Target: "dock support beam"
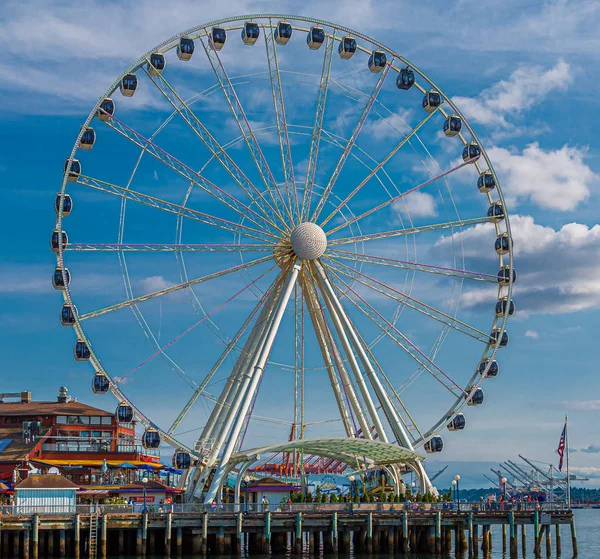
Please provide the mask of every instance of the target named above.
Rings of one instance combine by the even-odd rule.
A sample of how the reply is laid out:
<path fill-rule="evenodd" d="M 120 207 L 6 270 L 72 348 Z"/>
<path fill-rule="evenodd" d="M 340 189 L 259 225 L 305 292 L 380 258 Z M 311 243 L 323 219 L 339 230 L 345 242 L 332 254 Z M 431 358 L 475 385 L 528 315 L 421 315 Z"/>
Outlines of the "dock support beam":
<path fill-rule="evenodd" d="M 169 511 L 167 514 L 165 531 L 164 538 L 165 553 L 170 556 L 171 550 L 172 525 L 172 511 Z"/>
<path fill-rule="evenodd" d="M 561 535 L 561 529 L 560 524 L 556 524 L 555 527 L 555 533 L 556 553 L 557 557 L 561 555 L 562 554 Z"/>
<path fill-rule="evenodd" d="M 181 557 L 182 552 L 183 536 L 182 527 L 178 527 L 176 533 L 176 554 Z"/>
<path fill-rule="evenodd" d="M 527 544 L 526 536 L 527 534 L 526 526 L 524 523 L 522 526 L 522 554 L 524 558 L 526 556 Z"/>
<path fill-rule="evenodd" d="M 482 544 L 481 548 L 484 554 L 484 555 L 489 552 L 489 529 L 490 529 L 489 525 L 483 525 L 482 528 Z"/>
<path fill-rule="evenodd" d="M 517 529 L 515 525 L 515 518 L 514 511 L 510 511 L 509 514 L 510 538 L 510 556 L 516 557 L 518 553 L 517 536 Z"/>
<path fill-rule="evenodd" d="M 578 550 L 577 539 L 575 523 L 574 518 L 572 518 L 570 524 L 572 543 L 573 557 L 577 557 L 578 555 Z"/>
<path fill-rule="evenodd" d="M 469 512 L 468 517 L 468 553 L 469 557 L 473 557 L 473 514 Z"/>
<path fill-rule="evenodd" d="M 101 555 L 102 559 L 106 559 L 107 555 L 107 540 L 108 530 L 107 532 L 109 515 L 104 513 L 101 517 Z M 147 514 L 146 516 L 146 528 L 147 526 Z"/>
<path fill-rule="evenodd" d="M 539 516 L 539 512 L 536 510 L 534 513 L 534 554 L 536 557 L 540 555 L 540 533 Z"/>
<path fill-rule="evenodd" d="M 270 550 L 271 532 L 271 512 L 266 512 L 264 520 L 265 524 L 264 534 L 263 539 L 263 553 L 268 554 Z M 314 546 L 314 540 L 313 543 Z"/>
<path fill-rule="evenodd" d="M 368 512 L 367 523 L 366 545 L 366 549 L 368 553 L 372 553 L 373 549 L 373 519 L 372 512 Z"/>
<path fill-rule="evenodd" d="M 63 559 L 66 555 L 66 533 L 64 529 L 60 529 L 62 530 L 59 530 L 59 556 Z"/>
<path fill-rule="evenodd" d="M 295 530 L 294 553 L 298 554 L 302 554 L 302 538 L 303 534 L 302 527 L 302 513 L 300 512 L 296 514 Z M 337 521 L 337 515 L 336 518 Z"/>
<path fill-rule="evenodd" d="M 29 559 L 30 539 L 30 530 L 26 528 L 23 534 L 23 559 Z"/>
<path fill-rule="evenodd" d="M 406 511 L 403 511 L 402 516 L 402 536 L 403 548 L 402 550 L 404 554 L 407 554 L 409 550 L 409 538 L 408 519 L 408 515 Z"/>
<path fill-rule="evenodd" d="M 39 555 L 39 515 L 34 513 L 32 521 L 32 531 L 33 547 L 32 551 L 33 559 L 38 559 Z"/>
<path fill-rule="evenodd" d="M 333 548 L 333 552 L 337 552 L 338 550 L 338 514 L 337 512 L 333 512 L 332 519 L 332 526 Z"/>

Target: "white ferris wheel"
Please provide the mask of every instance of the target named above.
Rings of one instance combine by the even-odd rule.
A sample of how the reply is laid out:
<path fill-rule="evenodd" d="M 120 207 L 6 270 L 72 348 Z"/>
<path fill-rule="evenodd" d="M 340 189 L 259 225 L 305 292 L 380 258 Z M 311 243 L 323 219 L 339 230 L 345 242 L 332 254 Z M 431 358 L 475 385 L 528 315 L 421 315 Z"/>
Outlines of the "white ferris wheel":
<path fill-rule="evenodd" d="M 459 432 L 466 427 L 465 409 L 484 403 L 483 385 L 498 374 L 497 350 L 507 345 L 506 321 L 515 309 L 510 295 L 515 278 L 508 215 L 498 180 L 482 145 L 452 100 L 415 65 L 374 39 L 340 25 L 305 17 L 270 14 L 227 18 L 189 29 L 159 44 L 130 65 L 101 96 L 84 123 L 65 166 L 62 187 L 56 197 L 56 226 L 50 244 L 58 260 L 52 283 L 64 296 L 60 322 L 76 331 L 75 359 L 93 365 L 93 392 L 114 394 L 119 422 L 137 421 L 145 428 L 141 443 L 155 449 L 163 442 L 175 448 L 174 464 L 193 469 L 190 496 L 217 497 L 225 475 L 278 452 L 309 453 L 347 464 L 350 469 L 386 467 L 400 485 L 402 472 L 416 471 L 424 490 L 432 489 L 419 454 L 443 451 L 443 431 Z M 489 257 L 469 249 L 475 242 L 488 248 Z M 457 432 L 449 444 L 461 444 Z"/>

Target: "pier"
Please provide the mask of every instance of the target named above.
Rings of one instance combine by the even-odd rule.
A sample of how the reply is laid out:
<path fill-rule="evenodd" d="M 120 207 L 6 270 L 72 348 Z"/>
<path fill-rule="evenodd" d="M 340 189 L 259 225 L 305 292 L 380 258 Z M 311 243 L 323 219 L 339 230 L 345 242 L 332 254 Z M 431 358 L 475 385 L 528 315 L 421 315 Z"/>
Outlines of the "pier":
<path fill-rule="evenodd" d="M 491 530 L 502 530 L 502 549 L 512 557 L 524 556 L 529 545 L 537 557 L 550 555 L 553 531 L 557 550 L 561 549 L 561 525 L 569 526 L 573 549 L 573 556 L 577 557 L 577 539 L 572 510 L 542 511 L 538 510 L 510 511 L 445 510 L 432 507 L 426 510 L 398 507 L 387 509 L 374 505 L 336 508 L 292 505 L 275 511 L 245 512 L 242 505 L 227 505 L 226 510 L 148 512 L 92 511 L 69 514 L 5 514 L 0 517 L 0 556 L 22 559 L 36 559 L 48 557 L 104 558 L 127 554 L 139 556 L 150 555 L 252 554 L 310 553 L 319 554 L 359 552 L 363 553 L 384 552 L 400 555 L 417 552 L 434 554 L 458 551 L 469 557 L 485 556 L 492 546 Z"/>

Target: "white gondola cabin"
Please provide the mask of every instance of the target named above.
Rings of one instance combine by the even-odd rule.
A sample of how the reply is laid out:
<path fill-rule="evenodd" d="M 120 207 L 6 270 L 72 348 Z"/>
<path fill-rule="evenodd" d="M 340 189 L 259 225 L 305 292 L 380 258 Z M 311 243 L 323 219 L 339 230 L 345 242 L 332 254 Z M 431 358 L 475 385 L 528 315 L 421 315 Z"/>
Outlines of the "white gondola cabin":
<path fill-rule="evenodd" d="M 448 430 L 453 431 L 464 430 L 466 426 L 466 419 L 463 413 L 458 413 L 447 425 Z"/>
<path fill-rule="evenodd" d="M 78 339 L 74 347 L 74 356 L 76 361 L 80 362 L 84 362 L 89 360 L 91 355 L 89 348 L 86 342 L 82 339 Z"/>
<path fill-rule="evenodd" d="M 210 45 L 213 50 L 220 51 L 226 43 L 227 38 L 227 34 L 225 29 L 220 27 L 213 27 L 211 31 L 210 38 Z"/>
<path fill-rule="evenodd" d="M 115 417 L 118 423 L 130 423 L 134 420 L 134 415 L 133 408 L 126 402 L 121 402 L 117 407 L 115 413 Z"/>
<path fill-rule="evenodd" d="M 511 282 L 510 265 L 504 265 L 499 269 L 497 276 L 497 280 L 500 285 L 509 285 Z M 516 271 L 513 267 L 512 274 L 512 283 L 516 283 L 517 275 Z"/>
<path fill-rule="evenodd" d="M 497 301 L 495 309 L 496 315 L 499 318 L 504 316 L 508 307 L 508 315 L 511 316 L 515 313 L 515 305 L 512 299 L 509 301 L 507 295 L 501 299 L 501 300 Z"/>
<path fill-rule="evenodd" d="M 51 236 L 51 242 L 50 244 L 52 252 L 57 253 L 59 252 L 59 230 L 54 230 Z M 66 232 L 62 231 L 61 233 L 63 249 L 67 246 L 68 242 L 68 237 Z"/>
<path fill-rule="evenodd" d="M 477 388 L 473 393 L 473 394 L 469 399 L 468 397 L 467 404 L 469 406 L 475 406 L 483 404 L 484 400 L 484 392 L 481 388 Z M 466 389 L 469 391 L 470 393 L 470 389 Z"/>
<path fill-rule="evenodd" d="M 108 122 L 114 114 L 115 110 L 115 105 L 114 101 L 110 98 L 105 98 L 100 104 L 99 108 L 96 114 L 98 119 L 104 122 Z"/>
<path fill-rule="evenodd" d="M 485 378 L 489 378 L 498 376 L 499 370 L 499 365 L 495 360 L 485 359 L 479 364 L 478 371 L 481 376 L 485 374 Z M 486 374 L 486 369 L 488 366 L 489 363 L 489 367 Z"/>
<path fill-rule="evenodd" d="M 502 203 L 499 199 L 498 201 L 493 202 L 490 206 L 487 211 L 487 217 L 489 217 L 491 221 L 495 222 L 499 222 L 503 220 L 505 216 L 503 207 Z"/>
<path fill-rule="evenodd" d="M 377 73 L 382 71 L 385 67 L 387 62 L 387 58 L 384 52 L 379 50 L 374 50 L 370 56 L 368 62 L 369 70 L 373 73 Z"/>
<path fill-rule="evenodd" d="M 69 285 L 70 281 L 70 275 L 69 271 L 66 267 L 64 277 L 63 276 L 62 270 L 60 267 L 56 267 L 53 274 L 52 278 L 52 282 L 54 289 L 59 290 L 65 290 L 65 285 L 64 280 L 66 277 L 66 284 Z"/>
<path fill-rule="evenodd" d="M 509 336 L 507 332 L 502 330 L 502 329 L 498 327 L 493 329 L 490 338 L 490 344 L 495 345 L 498 343 L 499 347 L 503 348 L 507 346 L 509 342 Z M 499 344 L 498 342 L 499 339 Z"/>
<path fill-rule="evenodd" d="M 71 213 L 72 207 L 72 199 L 70 195 L 66 193 L 61 198 L 61 194 L 62 193 L 58 192 L 55 199 L 55 212 L 58 217 L 60 212 L 61 204 L 62 202 L 62 212 L 63 218 L 67 216 Z"/>
<path fill-rule="evenodd" d="M 426 442 L 424 444 L 424 449 L 428 454 L 435 453 L 440 453 L 443 449 L 444 445 L 442 437 L 438 436 L 434 436 Z"/>
<path fill-rule="evenodd" d="M 108 378 L 101 372 L 97 372 L 92 380 L 92 392 L 95 394 L 105 394 L 108 392 L 110 385 Z"/>
<path fill-rule="evenodd" d="M 145 431 L 142 436 L 142 446 L 146 449 L 154 449 L 159 448 L 160 444 L 160 435 L 156 429 L 149 428 Z"/>
<path fill-rule="evenodd" d="M 194 53 L 195 47 L 195 43 L 191 38 L 187 37 L 181 37 L 179 43 L 177 47 L 177 55 L 180 61 L 189 61 Z"/>
<path fill-rule="evenodd" d="M 82 168 L 80 163 L 78 159 L 73 159 L 71 165 L 67 179 L 68 182 L 76 182 L 78 178 L 81 173 Z M 66 159 L 64 166 L 64 172 L 66 172 L 69 164 L 69 159 Z"/>
<path fill-rule="evenodd" d="M 62 307 L 60 315 L 60 322 L 62 326 L 72 326 L 75 322 L 75 315 L 71 306 L 65 303 Z"/>
<path fill-rule="evenodd" d="M 286 45 L 292 36 L 293 30 L 291 24 L 285 21 L 279 21 L 274 31 L 274 39 L 278 45 Z"/>
<path fill-rule="evenodd" d="M 79 144 L 79 148 L 86 151 L 91 150 L 94 144 L 96 139 L 96 135 L 94 129 L 88 126 L 83 133 Z"/>
<path fill-rule="evenodd" d="M 461 118 L 454 114 L 448 116 L 445 121 L 443 127 L 444 134 L 448 137 L 452 137 L 458 135 L 462 128 L 462 122 Z"/>
<path fill-rule="evenodd" d="M 123 96 L 128 97 L 132 97 L 136 91 L 138 86 L 138 80 L 136 74 L 129 73 L 121 79 L 120 87 L 120 91 Z"/>
<path fill-rule="evenodd" d="M 159 52 L 155 52 L 150 55 L 147 67 L 149 73 L 155 76 L 161 74 L 164 70 L 166 66 L 166 60 L 165 55 Z"/>
<path fill-rule="evenodd" d="M 325 34 L 324 30 L 320 27 L 314 26 L 308 32 L 306 41 L 308 46 L 311 50 L 318 50 L 324 42 L 325 38 Z"/>
<path fill-rule="evenodd" d="M 260 35 L 260 29 L 257 23 L 253 22 L 246 22 L 243 27 L 241 32 L 241 36 L 242 40 L 245 45 L 250 46 L 254 45 L 258 39 Z"/>
<path fill-rule="evenodd" d="M 462 158 L 464 162 L 473 163 L 478 160 L 481 154 L 481 149 L 479 145 L 475 142 L 469 142 L 464 146 L 462 154 Z"/>
<path fill-rule="evenodd" d="M 340 42 L 338 49 L 339 56 L 343 59 L 347 60 L 352 58 L 352 56 L 356 53 L 357 45 L 356 40 L 350 36 L 345 36 Z"/>
<path fill-rule="evenodd" d="M 397 88 L 403 90 L 408 90 L 414 85 L 415 81 L 415 77 L 414 73 L 412 69 L 408 67 L 401 69 L 398 75 L 396 81 Z"/>
<path fill-rule="evenodd" d="M 494 189 L 496 185 L 494 177 L 492 173 L 488 170 L 481 173 L 478 178 L 477 183 L 478 188 L 480 192 L 484 193 L 488 193 Z"/>
<path fill-rule="evenodd" d="M 497 254 L 502 255 L 506 254 L 511 250 L 512 241 L 509 237 L 508 231 L 498 236 L 495 242 L 494 247 Z"/>
<path fill-rule="evenodd" d="M 443 99 L 441 95 L 438 91 L 432 89 L 426 92 L 423 97 L 422 102 L 422 106 L 424 110 L 428 113 L 430 113 L 437 109 L 443 102 Z"/>

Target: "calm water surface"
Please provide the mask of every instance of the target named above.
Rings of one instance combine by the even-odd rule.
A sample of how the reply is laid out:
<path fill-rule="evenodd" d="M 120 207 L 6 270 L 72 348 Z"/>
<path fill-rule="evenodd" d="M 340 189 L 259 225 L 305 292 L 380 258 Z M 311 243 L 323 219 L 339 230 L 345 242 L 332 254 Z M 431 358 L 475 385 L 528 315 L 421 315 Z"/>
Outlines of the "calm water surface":
<path fill-rule="evenodd" d="M 575 510 L 575 514 L 579 553 L 579 559 L 600 559 L 600 509 L 583 509 Z M 493 549 L 488 558 L 493 559 L 510 559 L 510 555 L 502 553 L 501 527 L 497 527 L 493 533 Z M 562 525 L 561 529 L 562 543 L 562 558 L 568 558 L 572 557 L 570 530 L 568 525 Z M 527 557 L 533 559 L 533 527 L 528 527 Z M 389 559 L 390 555 L 386 553 L 379 555 L 350 555 L 355 559 Z M 435 556 L 429 555 L 415 554 L 410 556 L 411 559 L 431 559 Z M 252 555 L 251 559 L 277 559 L 276 555 L 266 556 Z M 519 529 L 519 559 L 523 557 L 521 551 L 521 537 Z M 554 529 L 552 535 L 553 544 L 552 559 L 557 557 L 554 547 Z M 164 556 L 148 556 L 144 559 L 164 559 Z M 546 558 L 545 537 L 542 549 L 542 557 Z M 305 559 L 318 556 L 306 554 Z M 293 557 L 281 555 L 281 559 Z M 481 551 L 478 557 L 483 558 Z M 467 554 L 460 555 L 466 558 Z M 185 559 L 191 559 L 190 555 Z"/>

